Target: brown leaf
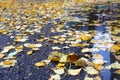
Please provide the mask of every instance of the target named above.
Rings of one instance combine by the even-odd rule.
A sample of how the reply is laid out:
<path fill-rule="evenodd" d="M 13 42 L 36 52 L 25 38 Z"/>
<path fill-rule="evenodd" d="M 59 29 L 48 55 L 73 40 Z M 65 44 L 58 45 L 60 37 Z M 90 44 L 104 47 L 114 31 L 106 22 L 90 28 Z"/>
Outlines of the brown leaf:
<path fill-rule="evenodd" d="M 83 67 L 88 65 L 88 60 L 87 59 L 82 57 L 83 58 L 78 59 L 75 63 L 76 66 L 82 66 Z"/>
<path fill-rule="evenodd" d="M 74 53 L 70 53 L 68 56 L 67 60 L 69 61 L 67 62 L 72 62 L 73 63 L 77 61 L 80 57 L 79 55 L 78 57 L 78 55 Z"/>

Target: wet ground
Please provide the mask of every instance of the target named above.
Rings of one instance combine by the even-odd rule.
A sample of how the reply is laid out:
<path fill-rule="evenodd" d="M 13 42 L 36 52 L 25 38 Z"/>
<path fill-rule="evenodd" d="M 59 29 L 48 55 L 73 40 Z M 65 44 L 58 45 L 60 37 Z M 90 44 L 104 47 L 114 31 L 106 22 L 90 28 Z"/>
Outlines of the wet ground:
<path fill-rule="evenodd" d="M 119 15 L 120 12 L 118 12 L 114 9 L 120 9 L 120 4 L 114 4 L 114 6 L 109 6 L 109 5 L 104 8 L 97 5 L 92 8 L 89 12 L 82 10 L 79 11 L 79 6 L 76 6 L 72 9 L 67 9 L 66 11 L 69 13 L 67 17 L 71 18 L 72 16 L 73 18 L 73 19 L 66 22 L 63 29 L 64 30 L 63 32 L 59 31 L 54 32 L 54 33 L 50 31 L 51 28 L 56 29 L 56 26 L 52 23 L 43 24 L 45 27 L 40 30 L 40 32 L 37 32 L 33 34 L 28 33 L 28 41 L 26 42 L 17 42 L 15 43 L 13 38 L 9 38 L 12 36 L 17 36 L 20 32 L 14 31 L 7 35 L 5 34 L 0 34 L 0 50 L 2 51 L 4 46 L 12 45 L 16 46 L 18 45 L 22 45 L 26 43 L 38 43 L 37 39 L 44 38 L 44 37 L 48 38 L 41 42 L 38 42 L 42 44 L 42 47 L 39 48 L 39 50 L 35 50 L 33 54 L 28 56 L 26 53 L 31 49 L 24 47 L 22 52 L 19 53 L 15 55 L 16 57 L 17 62 L 14 66 L 6 68 L 1 67 L 0 70 L 0 80 L 47 80 L 49 79 L 51 74 L 56 74 L 50 69 L 54 67 L 55 67 L 56 63 L 52 62 L 49 65 L 39 68 L 34 65 L 37 62 L 46 59 L 50 53 L 54 51 L 58 51 L 68 54 L 71 52 L 73 52 L 79 55 L 84 56 L 81 50 L 84 48 L 89 48 L 98 49 L 89 53 L 92 55 L 96 53 L 101 54 L 106 62 L 107 63 L 103 66 L 107 66 L 116 61 L 117 61 L 114 56 L 114 55 L 111 54 L 110 49 L 111 45 L 109 44 L 104 44 L 103 41 L 107 43 L 108 42 L 112 43 L 115 41 L 111 38 L 111 34 L 110 31 L 112 27 L 111 28 L 111 24 L 107 23 L 107 21 L 118 20 L 120 19 L 120 17 L 113 17 L 111 16 L 118 15 Z M 82 48 L 75 46 L 77 47 L 72 47 L 67 43 L 57 44 L 53 43 L 50 41 L 52 36 L 60 36 L 64 35 L 68 33 L 67 31 L 71 31 L 71 33 L 75 33 L 75 31 L 76 31 L 92 33 L 95 35 L 89 40 L 83 41 L 78 44 L 81 44 L 86 43 L 90 44 L 89 46 L 85 46 Z M 112 72 L 116 71 L 116 69 L 115 69 L 105 69 L 101 71 L 100 70 L 100 75 L 102 78 L 102 80 L 120 80 L 120 75 Z M 82 70 L 79 75 L 75 76 L 65 75 L 60 75 L 62 76 L 62 80 L 84 80 L 86 73 L 84 70 Z M 51 48 L 55 46 L 58 46 L 62 49 L 58 50 L 54 50 Z M 60 19 L 56 19 L 56 22 L 60 23 L 63 21 Z M 11 50 L 5 54 L 6 57 L 9 53 L 14 51 L 15 50 Z M 96 40 L 99 42 L 92 42 L 92 40 Z M 67 48 L 63 48 L 64 46 L 70 46 Z M 2 61 L 5 59 L 1 58 L 0 61 Z M 93 22 L 95 21 L 99 21 L 97 23 Z M 34 27 L 29 27 L 32 29 L 34 29 Z M 68 38 L 69 38 L 69 36 L 65 37 Z M 36 25 L 32 25 L 30 26 L 34 26 Z M 78 8 L 77 10 L 74 9 Z M 1 29 L 3 28 L 2 26 Z M 22 34 L 22 29 L 21 31 Z M 74 65 L 73 68 L 75 67 Z"/>

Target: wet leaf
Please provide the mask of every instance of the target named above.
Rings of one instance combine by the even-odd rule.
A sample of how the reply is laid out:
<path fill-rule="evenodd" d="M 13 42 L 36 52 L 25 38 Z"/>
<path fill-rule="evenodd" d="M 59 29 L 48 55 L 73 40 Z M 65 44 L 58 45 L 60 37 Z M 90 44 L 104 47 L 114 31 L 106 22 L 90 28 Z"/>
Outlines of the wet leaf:
<path fill-rule="evenodd" d="M 52 75 L 51 78 L 47 79 L 50 80 L 61 80 L 61 79 L 60 75 L 56 74 L 57 75 Z"/>
<path fill-rule="evenodd" d="M 3 58 L 4 56 L 4 54 L 0 53 L 0 58 Z"/>
<path fill-rule="evenodd" d="M 65 63 L 58 63 L 57 67 L 64 67 L 65 65 Z"/>
<path fill-rule="evenodd" d="M 42 47 L 42 44 L 37 44 L 29 43 L 25 43 L 24 46 L 30 48 L 35 48 Z"/>
<path fill-rule="evenodd" d="M 27 55 L 32 55 L 33 53 L 32 49 L 31 51 L 29 51 L 28 50 Z"/>
<path fill-rule="evenodd" d="M 40 62 L 35 63 L 35 66 L 40 67 L 42 67 L 46 65 L 44 62 L 40 61 Z"/>
<path fill-rule="evenodd" d="M 116 62 L 111 64 L 110 67 L 116 69 L 120 69 L 120 63 L 116 61 Z"/>
<path fill-rule="evenodd" d="M 56 46 L 51 48 L 54 50 L 57 50 L 62 49 Z"/>
<path fill-rule="evenodd" d="M 110 48 L 116 51 L 119 51 L 120 49 L 120 47 L 118 45 L 114 45 Z"/>
<path fill-rule="evenodd" d="M 64 68 L 53 68 L 52 70 L 57 74 L 62 75 L 60 74 L 64 74 Z"/>
<path fill-rule="evenodd" d="M 10 49 L 14 49 L 15 47 L 11 45 L 12 46 L 8 46 L 4 47 L 3 51 L 0 52 L 2 53 L 7 53 Z"/>
<path fill-rule="evenodd" d="M 78 55 L 74 53 L 70 53 L 68 56 L 67 60 L 69 61 L 67 62 L 72 62 L 73 63 L 77 61 L 80 57 L 79 55 L 78 57 Z"/>
<path fill-rule="evenodd" d="M 7 55 L 10 57 L 12 57 L 18 53 L 19 52 L 15 51 L 10 53 Z"/>
<path fill-rule="evenodd" d="M 68 55 L 63 54 L 60 59 L 59 62 L 65 63 L 66 61 L 67 63 L 67 59 Z"/>
<path fill-rule="evenodd" d="M 94 60 L 91 62 L 94 64 L 98 64 L 103 65 L 106 61 L 98 59 Z"/>
<path fill-rule="evenodd" d="M 87 75 L 86 75 L 84 80 L 102 80 L 102 78 L 100 76 L 90 77 Z"/>
<path fill-rule="evenodd" d="M 75 62 L 76 67 L 77 66 L 81 66 L 83 67 L 87 66 L 89 61 L 87 61 L 89 60 L 83 57 L 79 59 Z"/>
<path fill-rule="evenodd" d="M 120 70 L 117 70 L 116 73 L 119 74 L 120 74 Z"/>
<path fill-rule="evenodd" d="M 92 67 L 86 67 L 86 72 L 91 75 L 99 74 L 99 71 L 98 71 Z"/>
<path fill-rule="evenodd" d="M 88 40 L 92 38 L 89 36 L 83 36 L 85 35 L 81 36 L 82 41 L 83 40 Z"/>
<path fill-rule="evenodd" d="M 18 52 L 24 51 L 23 50 L 23 45 L 20 45 L 18 46 L 14 49 Z"/>
<path fill-rule="evenodd" d="M 70 69 L 68 70 L 68 74 L 71 75 L 75 76 L 80 74 L 81 68 L 79 69 Z"/>
<path fill-rule="evenodd" d="M 55 51 L 56 52 L 52 52 L 48 57 L 48 60 L 55 61 L 59 61 L 61 59 L 62 53 Z"/>
<path fill-rule="evenodd" d="M 15 60 L 5 60 L 1 62 L 0 65 L 0 66 L 5 67 L 7 67 L 14 66 L 17 61 Z"/>
<path fill-rule="evenodd" d="M 98 59 L 103 60 L 103 56 L 99 54 L 94 54 L 93 57 L 94 59 Z"/>

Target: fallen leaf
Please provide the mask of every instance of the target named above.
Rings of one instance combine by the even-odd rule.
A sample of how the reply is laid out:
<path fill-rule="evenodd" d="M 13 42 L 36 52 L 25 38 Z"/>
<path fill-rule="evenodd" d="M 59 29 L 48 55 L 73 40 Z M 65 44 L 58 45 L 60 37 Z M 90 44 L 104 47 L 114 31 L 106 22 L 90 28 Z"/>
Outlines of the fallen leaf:
<path fill-rule="evenodd" d="M 120 74 L 120 70 L 117 70 L 116 73 L 119 74 Z"/>
<path fill-rule="evenodd" d="M 64 74 L 64 68 L 53 68 L 52 70 L 57 74 L 62 75 L 60 74 Z"/>
<path fill-rule="evenodd" d="M 69 69 L 68 72 L 69 75 L 73 75 L 74 76 L 79 75 L 79 74 L 81 70 L 81 68 L 79 69 Z"/>
<path fill-rule="evenodd" d="M 81 66 L 83 67 L 87 66 L 89 61 L 87 61 L 89 60 L 83 57 L 79 59 L 75 62 L 76 67 L 77 66 Z"/>
<path fill-rule="evenodd" d="M 14 49 L 15 47 L 11 45 L 12 46 L 8 46 L 4 47 L 3 51 L 0 52 L 2 53 L 7 53 L 10 49 Z"/>
<path fill-rule="evenodd" d="M 32 49 L 31 51 L 29 51 L 28 50 L 27 55 L 32 55 L 33 53 Z"/>
<path fill-rule="evenodd" d="M 47 79 L 50 80 L 61 80 L 61 79 L 60 75 L 56 74 L 57 75 L 52 75 L 51 78 Z"/>
<path fill-rule="evenodd" d="M 103 56 L 99 54 L 93 54 L 93 58 L 96 59 L 98 59 L 103 60 Z"/>
<path fill-rule="evenodd" d="M 103 65 L 106 61 L 98 59 L 94 60 L 91 62 L 94 64 L 98 64 Z"/>
<path fill-rule="evenodd" d="M 37 44 L 29 43 L 25 43 L 24 46 L 30 48 L 35 48 L 42 47 L 42 44 Z"/>
<path fill-rule="evenodd" d="M 54 50 L 59 50 L 62 49 L 56 46 L 51 48 Z"/>
<path fill-rule="evenodd" d="M 101 80 L 103 79 L 99 76 L 91 77 L 90 78 L 87 74 L 84 79 L 85 80 Z"/>
<path fill-rule="evenodd" d="M 2 67 L 7 67 L 14 66 L 17 61 L 15 60 L 5 60 L 1 62 L 0 65 Z"/>
<path fill-rule="evenodd" d="M 64 55 L 66 54 L 62 55 L 59 61 L 60 62 L 64 63 L 68 61 L 67 60 L 68 55 Z"/>
<path fill-rule="evenodd" d="M 120 63 L 116 61 L 116 62 L 111 64 L 110 67 L 116 69 L 120 69 Z"/>
<path fill-rule="evenodd" d="M 23 45 L 20 45 L 18 46 L 14 49 L 18 52 L 24 51 L 23 50 Z"/>
<path fill-rule="evenodd" d="M 80 57 L 79 55 L 78 57 L 78 55 L 74 53 L 70 53 L 67 58 L 68 62 L 72 62 L 73 63 L 77 61 Z"/>
<path fill-rule="evenodd" d="M 92 67 L 86 67 L 85 71 L 89 74 L 92 75 L 99 74 L 99 71 L 97 70 Z"/>
<path fill-rule="evenodd" d="M 53 52 L 48 56 L 48 60 L 55 61 L 59 61 L 61 59 L 62 53 L 58 52 L 59 51 L 55 51 Z"/>
<path fill-rule="evenodd" d="M 65 63 L 58 63 L 57 67 L 64 67 L 65 65 Z"/>
<path fill-rule="evenodd" d="M 10 53 L 7 55 L 10 57 L 12 57 L 18 53 L 19 52 L 15 51 Z"/>
<path fill-rule="evenodd" d="M 40 67 L 42 67 L 46 65 L 44 62 L 40 61 L 40 62 L 35 63 L 35 66 Z"/>
<path fill-rule="evenodd" d="M 0 58 L 3 58 L 4 56 L 4 54 L 0 53 Z"/>

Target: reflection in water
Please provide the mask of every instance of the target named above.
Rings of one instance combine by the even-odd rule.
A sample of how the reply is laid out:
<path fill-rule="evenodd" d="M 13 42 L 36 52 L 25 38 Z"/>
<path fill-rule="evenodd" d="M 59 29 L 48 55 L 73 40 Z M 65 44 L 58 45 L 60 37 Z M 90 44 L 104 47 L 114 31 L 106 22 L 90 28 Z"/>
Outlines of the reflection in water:
<path fill-rule="evenodd" d="M 110 65 L 110 54 L 109 50 L 111 46 L 110 44 L 105 44 L 103 43 L 112 42 L 112 40 L 111 40 L 109 32 L 108 33 L 105 26 L 99 26 L 97 27 L 96 28 L 97 33 L 94 37 L 94 40 L 98 40 L 96 41 L 98 42 L 94 43 L 93 48 L 97 48 L 100 50 L 96 52 L 91 53 L 93 54 L 97 53 L 98 54 L 102 54 L 100 55 L 104 56 L 104 60 L 108 62 L 104 65 L 106 66 Z M 106 70 L 102 70 L 101 73 L 101 75 L 103 79 L 104 80 L 110 80 L 111 74 L 110 70 L 104 69 Z M 109 29 L 108 27 L 107 29 Z"/>

